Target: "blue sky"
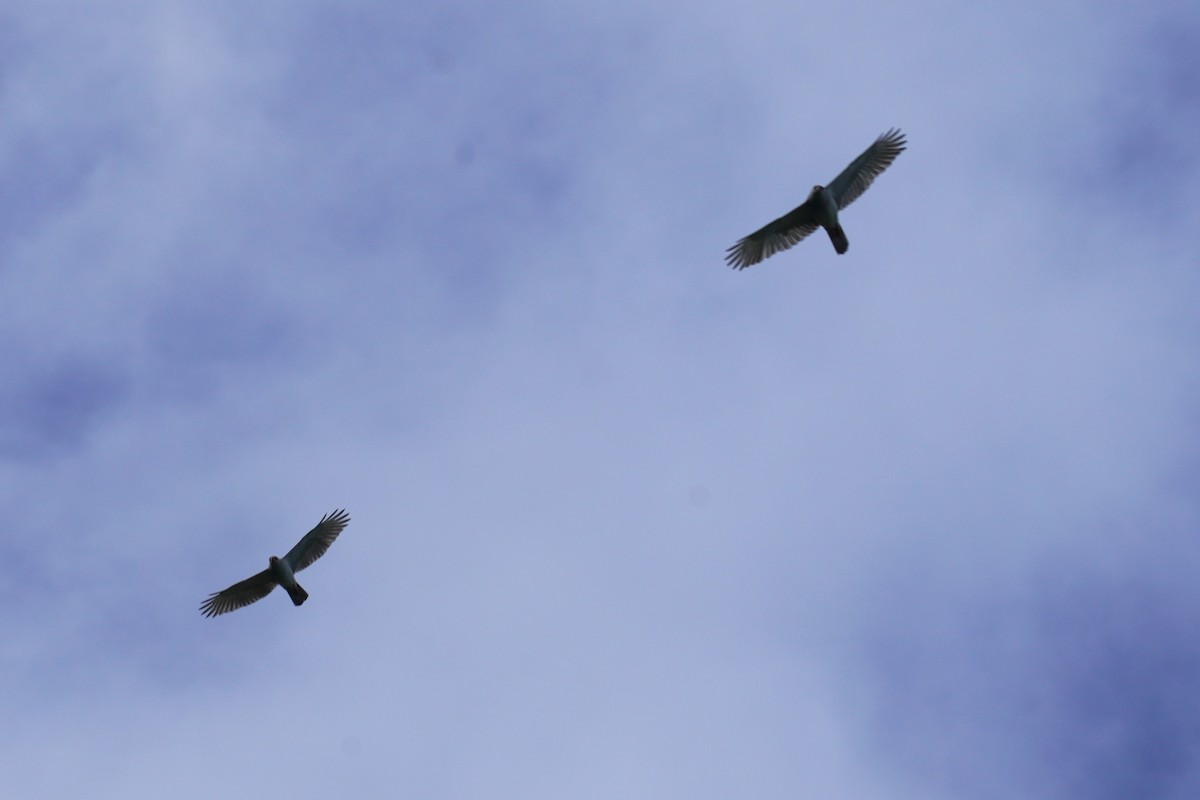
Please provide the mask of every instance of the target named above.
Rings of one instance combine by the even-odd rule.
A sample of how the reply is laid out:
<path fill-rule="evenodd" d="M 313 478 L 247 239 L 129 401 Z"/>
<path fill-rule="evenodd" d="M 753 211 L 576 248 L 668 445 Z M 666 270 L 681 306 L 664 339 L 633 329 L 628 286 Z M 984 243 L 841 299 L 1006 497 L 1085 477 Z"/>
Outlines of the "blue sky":
<path fill-rule="evenodd" d="M 329 796 L 452 798 L 1194 798 L 1200 790 L 1200 558 L 1196 405 L 1200 231 L 1200 12 L 1192 3 L 832 4 L 480 4 L 404 8 L 388 3 L 17 3 L 0 12 L 0 490 L 6 522 L 0 541 L 0 760 L 16 797 Z M 909 135 L 909 148 L 843 218 L 851 250 L 839 258 L 822 233 L 740 274 L 722 263 L 730 243 L 795 206 L 892 125 Z M 261 569 L 326 513 L 343 506 L 353 520 L 328 555 L 301 577 L 312 598 L 298 610 L 280 592 L 228 617 L 202 618 L 203 597 Z"/>

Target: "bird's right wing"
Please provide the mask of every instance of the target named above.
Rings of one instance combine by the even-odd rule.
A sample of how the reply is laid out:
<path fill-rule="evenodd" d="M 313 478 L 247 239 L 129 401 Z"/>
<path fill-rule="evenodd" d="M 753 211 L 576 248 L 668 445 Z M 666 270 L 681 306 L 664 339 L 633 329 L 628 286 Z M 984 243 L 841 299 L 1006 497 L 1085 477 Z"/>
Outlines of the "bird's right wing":
<path fill-rule="evenodd" d="M 218 592 L 212 594 L 199 607 L 205 617 L 212 617 L 238 609 L 258 601 L 268 595 L 277 585 L 275 580 L 268 569 Z"/>
<path fill-rule="evenodd" d="M 836 200 L 839 210 L 844 209 L 861 195 L 871 184 L 875 178 L 885 170 L 906 147 L 905 135 L 897 129 L 893 128 L 883 134 L 826 186 Z"/>
<path fill-rule="evenodd" d="M 813 209 L 808 201 L 793 210 L 740 240 L 727 250 L 726 261 L 733 268 L 740 270 L 758 263 L 771 256 L 795 245 L 818 228 Z"/>
<path fill-rule="evenodd" d="M 344 510 L 338 510 L 324 516 L 321 521 L 298 542 L 283 558 L 291 565 L 294 572 L 299 572 L 321 557 L 350 521 L 350 515 Z"/>

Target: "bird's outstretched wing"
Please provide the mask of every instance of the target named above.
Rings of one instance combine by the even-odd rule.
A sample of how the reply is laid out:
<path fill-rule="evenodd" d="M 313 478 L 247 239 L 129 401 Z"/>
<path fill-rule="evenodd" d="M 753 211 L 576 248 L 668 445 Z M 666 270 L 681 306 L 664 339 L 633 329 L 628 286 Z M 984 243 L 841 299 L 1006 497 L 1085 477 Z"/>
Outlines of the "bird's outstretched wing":
<path fill-rule="evenodd" d="M 205 617 L 212 617 L 238 609 L 253 603 L 267 596 L 278 585 L 268 569 L 218 592 L 212 594 L 199 607 Z"/>
<path fill-rule="evenodd" d="M 321 557 L 350 521 L 350 515 L 344 510 L 338 510 L 330 514 L 325 515 L 320 522 L 299 541 L 284 557 L 295 573 L 301 571 Z"/>
<path fill-rule="evenodd" d="M 727 250 L 726 261 L 733 268 L 740 270 L 756 264 L 773 255 L 791 247 L 802 240 L 818 228 L 818 224 L 815 220 L 815 211 L 808 201 L 800 206 L 740 240 Z"/>
<path fill-rule="evenodd" d="M 871 184 L 876 177 L 885 170 L 906 147 L 905 135 L 898 129 L 893 128 L 883 134 L 825 187 L 833 194 L 839 210 L 844 209 L 861 195 Z"/>

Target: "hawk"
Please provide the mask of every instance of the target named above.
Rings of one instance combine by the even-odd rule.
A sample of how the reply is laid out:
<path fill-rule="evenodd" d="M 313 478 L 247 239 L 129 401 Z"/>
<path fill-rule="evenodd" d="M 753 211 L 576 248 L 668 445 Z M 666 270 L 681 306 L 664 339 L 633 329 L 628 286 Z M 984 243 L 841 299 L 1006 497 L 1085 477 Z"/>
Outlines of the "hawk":
<path fill-rule="evenodd" d="M 205 617 L 212 617 L 244 607 L 265 597 L 278 585 L 282 585 L 296 606 L 303 604 L 309 595 L 297 582 L 293 574 L 304 569 L 320 558 L 347 525 L 351 518 L 343 509 L 324 516 L 318 524 L 311 530 L 282 558 L 270 556 L 267 569 L 222 591 L 211 594 L 199 607 Z"/>
<path fill-rule="evenodd" d="M 857 199 L 906 147 L 906 139 L 899 129 L 892 128 L 883 134 L 826 186 L 814 186 L 807 200 L 795 209 L 740 240 L 727 250 L 726 261 L 733 268 L 741 270 L 793 246 L 820 227 L 826 230 L 837 253 L 842 255 L 848 250 L 849 242 L 838 220 L 838 212 Z"/>

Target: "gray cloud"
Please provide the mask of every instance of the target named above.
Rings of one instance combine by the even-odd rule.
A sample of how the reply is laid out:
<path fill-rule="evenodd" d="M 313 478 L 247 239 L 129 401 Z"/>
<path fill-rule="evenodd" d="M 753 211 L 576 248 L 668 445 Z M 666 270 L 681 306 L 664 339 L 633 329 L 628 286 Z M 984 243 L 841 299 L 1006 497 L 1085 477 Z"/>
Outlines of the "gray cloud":
<path fill-rule="evenodd" d="M 1194 231 L 1181 222 L 1196 183 L 1185 146 L 1188 12 L 1176 7 L 1134 15 L 1067 2 L 1005 9 L 849 4 L 821 11 L 760 3 L 726 16 L 703 7 L 613 5 L 600 20 L 570 6 L 456 7 L 425 15 L 373 5 L 115 7 L 102 21 L 34 5 L 13 10 L 0 101 L 12 128 L 0 137 L 0 164 L 15 186 L 0 192 L 7 457 L 0 465 L 9 536 L 0 547 L 0 593 L 8 623 L 0 654 L 6 779 L 23 796 L 142 796 L 188 775 L 187 793 L 466 796 L 1186 797 L 1195 793 L 1190 577 L 1195 561 Z M 722 265 L 723 249 L 758 223 L 793 206 L 874 135 L 902 125 L 912 146 L 851 210 L 851 252 L 802 246 L 736 276 Z M 266 602 L 214 622 L 195 610 L 204 596 L 288 546 L 322 514 L 344 505 L 354 521 L 304 582 L 312 596 L 302 609 Z"/>

